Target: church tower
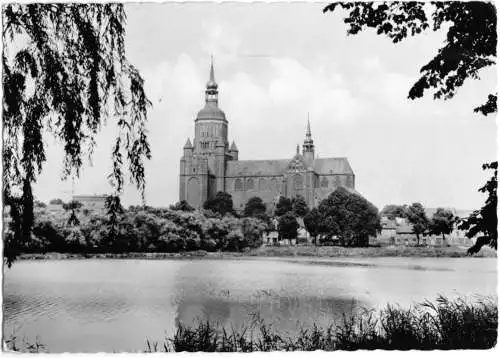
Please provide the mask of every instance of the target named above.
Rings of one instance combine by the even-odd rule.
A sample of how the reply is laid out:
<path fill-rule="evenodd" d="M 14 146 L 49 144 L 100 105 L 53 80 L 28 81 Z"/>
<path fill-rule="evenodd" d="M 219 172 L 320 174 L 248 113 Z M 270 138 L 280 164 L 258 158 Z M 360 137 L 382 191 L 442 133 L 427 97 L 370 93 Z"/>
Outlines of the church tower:
<path fill-rule="evenodd" d="M 309 166 L 313 163 L 314 159 L 314 144 L 312 139 L 310 126 L 309 115 L 308 116 L 306 134 L 306 135 L 303 146 L 303 155 L 304 159 Z"/>
<path fill-rule="evenodd" d="M 189 204 L 197 208 L 201 207 L 206 200 L 214 196 L 217 191 L 224 191 L 225 161 L 230 158 L 228 139 L 228 124 L 225 114 L 218 106 L 218 85 L 215 81 L 213 58 L 210 65 L 209 79 L 206 85 L 205 94 L 205 105 L 198 113 L 195 120 L 195 134 L 193 144 L 188 140 L 184 148 L 184 154 L 181 159 L 180 200 L 187 200 Z"/>

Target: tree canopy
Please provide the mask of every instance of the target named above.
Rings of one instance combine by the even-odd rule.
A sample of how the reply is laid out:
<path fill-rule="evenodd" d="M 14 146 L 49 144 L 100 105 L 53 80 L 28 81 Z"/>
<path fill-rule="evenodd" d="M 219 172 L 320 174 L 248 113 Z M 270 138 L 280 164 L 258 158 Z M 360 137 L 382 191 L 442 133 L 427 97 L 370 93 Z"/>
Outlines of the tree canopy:
<path fill-rule="evenodd" d="M 291 212 L 288 212 L 284 214 L 279 218 L 278 227 L 278 232 L 281 239 L 285 239 L 289 240 L 297 238 L 298 235 L 297 230 L 300 227 L 295 217 Z"/>
<path fill-rule="evenodd" d="M 47 3 L 19 4 L 11 3 L 2 7 L 3 30 L 3 52 L 2 56 L 3 72 L 3 191 L 4 203 L 11 207 L 14 238 L 6 243 L 5 257 L 9 265 L 17 254 L 17 244 L 30 239 L 33 222 L 33 201 L 32 186 L 41 172 L 46 159 L 46 150 L 43 138 L 46 134 L 51 134 L 62 143 L 64 150 L 64 162 L 63 179 L 73 175 L 78 176 L 86 157 L 91 158 L 96 144 L 95 139 L 103 125 L 112 121 L 116 124 L 118 133 L 111 152 L 112 169 L 108 176 L 114 195 L 118 198 L 123 189 L 125 164 L 130 172 L 130 181 L 136 184 L 144 199 L 145 181 L 144 161 L 151 157 L 146 128 L 147 111 L 151 104 L 144 91 L 144 81 L 138 71 L 128 60 L 125 54 L 125 12 L 122 4 L 111 3 L 93 4 L 51 4 Z"/>
<path fill-rule="evenodd" d="M 304 217 L 304 224 L 306 229 L 312 237 L 316 238 L 317 236 L 321 231 L 321 216 L 319 211 L 317 208 L 313 208 L 312 210 L 307 213 Z"/>
<path fill-rule="evenodd" d="M 322 233 L 330 237 L 335 236 L 339 238 L 342 245 L 367 245 L 370 236 L 375 236 L 381 229 L 380 218 L 377 208 L 367 200 L 358 194 L 352 193 L 343 187 L 339 187 L 325 199 L 320 202 L 318 209 L 320 215 L 321 229 Z"/>
<path fill-rule="evenodd" d="M 384 206 L 384 207 L 381 212 L 381 216 L 384 216 L 391 220 L 393 220 L 396 218 L 405 218 L 407 209 L 407 205 L 398 205 L 391 204 Z"/>
<path fill-rule="evenodd" d="M 450 210 L 442 208 L 437 208 L 436 212 L 433 215 L 430 221 L 429 228 L 431 233 L 437 235 L 442 235 L 444 240 L 446 234 L 450 234 L 453 230 L 455 222 L 455 218 L 454 214 Z"/>
<path fill-rule="evenodd" d="M 233 205 L 232 196 L 228 193 L 219 191 L 221 192 L 217 192 L 215 197 L 206 201 L 203 206 L 204 209 L 213 211 L 213 212 L 221 214 L 223 216 L 228 213 L 233 213 L 234 209 L 233 210 Z"/>
<path fill-rule="evenodd" d="M 274 212 L 275 216 L 281 216 L 287 213 L 292 211 L 293 209 L 292 203 L 290 199 L 282 196 L 280 196 Z"/>
<path fill-rule="evenodd" d="M 298 195 L 292 199 L 292 210 L 294 214 L 298 217 L 304 217 L 309 211 L 308 205 L 307 204 L 305 200 L 302 196 Z"/>
<path fill-rule="evenodd" d="M 431 60 L 420 69 L 421 76 L 415 83 L 409 91 L 408 98 L 413 99 L 422 97 L 425 91 L 433 91 L 434 98 L 450 99 L 455 95 L 456 91 L 468 78 L 479 79 L 479 71 L 484 68 L 495 64 L 497 40 L 496 24 L 497 20 L 495 6 L 492 2 L 472 1 L 463 2 L 459 1 L 435 2 L 428 3 L 395 1 L 396 2 L 335 2 L 325 7 L 324 12 L 334 11 L 340 7 L 349 12 L 343 21 L 348 25 L 347 34 L 352 35 L 357 34 L 367 28 L 374 28 L 379 35 L 383 34 L 390 38 L 395 44 L 410 36 L 414 36 L 431 30 L 436 31 L 449 26 L 445 43 Z M 475 109 L 484 114 L 495 112 L 496 108 L 497 94 L 491 94 L 485 104 Z"/>
<path fill-rule="evenodd" d="M 260 197 L 253 197 L 249 199 L 245 205 L 244 212 L 244 216 L 251 217 L 257 217 L 262 215 L 266 213 L 266 206 L 265 204 Z"/>
<path fill-rule="evenodd" d="M 429 228 L 429 220 L 426 215 L 424 207 L 421 203 L 414 203 L 407 208 L 406 218 L 409 220 L 408 221 L 413 227 L 413 231 L 417 237 L 417 245 L 420 241 L 420 235 L 426 233 Z"/>
<path fill-rule="evenodd" d="M 189 212 L 190 211 L 194 211 L 195 209 L 189 205 L 189 203 L 185 200 L 181 200 L 175 204 L 170 206 L 170 209 L 173 210 L 181 211 L 185 211 Z"/>
<path fill-rule="evenodd" d="M 483 193 L 488 193 L 488 197 L 484 206 L 479 210 L 475 210 L 470 216 L 459 223 L 459 229 L 467 231 L 466 236 L 470 238 L 477 236 L 475 244 L 467 251 L 470 254 L 478 253 L 483 245 L 488 245 L 497 250 L 497 240 L 498 236 L 497 227 L 498 223 L 497 210 L 497 190 L 498 184 L 497 179 L 498 162 L 487 164 L 483 164 L 483 170 L 493 170 L 494 174 L 479 191 Z"/>

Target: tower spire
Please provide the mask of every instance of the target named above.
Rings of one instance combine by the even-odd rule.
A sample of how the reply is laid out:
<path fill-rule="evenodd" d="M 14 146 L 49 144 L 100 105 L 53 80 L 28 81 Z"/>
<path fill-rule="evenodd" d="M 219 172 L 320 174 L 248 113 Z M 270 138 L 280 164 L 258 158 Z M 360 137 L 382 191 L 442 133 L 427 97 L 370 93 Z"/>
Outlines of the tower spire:
<path fill-rule="evenodd" d="M 210 77 L 209 82 L 211 82 L 215 83 L 214 73 L 213 60 L 213 55 L 211 55 L 211 62 L 210 73 Z"/>
<path fill-rule="evenodd" d="M 306 137 L 307 139 L 311 139 L 311 131 L 310 127 L 309 112 L 307 114 L 307 120 Z"/>
<path fill-rule="evenodd" d="M 306 134 L 305 139 L 303 145 L 303 155 L 310 161 L 314 160 L 314 145 L 311 132 L 309 116 L 309 112 L 307 112 L 307 119 Z"/>
<path fill-rule="evenodd" d="M 216 82 L 215 81 L 214 71 L 213 60 L 213 56 L 211 56 L 210 71 L 209 77 L 209 81 L 207 82 L 206 89 L 205 94 L 206 92 L 206 101 L 207 103 L 211 103 L 217 105 L 218 101 L 218 86 Z"/>

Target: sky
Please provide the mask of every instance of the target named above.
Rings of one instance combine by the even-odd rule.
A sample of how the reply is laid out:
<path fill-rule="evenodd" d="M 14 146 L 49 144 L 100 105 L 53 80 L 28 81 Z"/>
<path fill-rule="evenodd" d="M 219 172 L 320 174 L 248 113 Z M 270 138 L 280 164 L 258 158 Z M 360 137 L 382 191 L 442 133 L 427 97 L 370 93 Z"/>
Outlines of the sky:
<path fill-rule="evenodd" d="M 347 157 L 356 175 L 356 189 L 380 209 L 387 204 L 409 204 L 420 201 L 426 207 L 480 208 L 486 197 L 477 191 L 488 176 L 481 169 L 481 163 L 496 160 L 496 118 L 474 114 L 472 108 L 485 102 L 488 94 L 496 91 L 496 68 L 490 68 L 480 72 L 481 80 L 468 80 L 452 100 L 433 100 L 430 91 L 424 98 L 412 101 L 407 98 L 408 91 L 419 76 L 419 69 L 433 58 L 445 38 L 445 32 L 430 32 L 396 44 L 370 30 L 348 37 L 340 14 L 322 13 L 323 4 L 287 3 L 147 3 L 124 6 L 127 14 L 126 38 L 127 56 L 144 77 L 146 92 L 153 104 L 147 119 L 152 159 L 146 163 L 146 200 L 148 205 L 167 206 L 178 200 L 179 162 L 186 139 L 194 136 L 194 117 L 204 104 L 204 90 L 209 74 L 210 56 L 214 55 L 215 77 L 219 85 L 219 106 L 225 111 L 229 124 L 229 140 L 237 143 L 240 160 L 293 158 L 297 144 L 303 143 L 308 112 L 317 156 L 322 157 Z M 46 138 L 48 160 L 35 187 L 35 196 L 44 202 L 57 197 L 68 200 L 72 194 L 106 194 L 111 188 L 106 178 L 111 168 L 111 150 L 116 130 L 110 123 L 97 137 L 97 147 L 92 162 L 75 181 L 61 181 L 62 149 L 51 137 Z M 140 195 L 132 185 L 127 185 L 122 200 L 126 206 L 140 203 Z"/>

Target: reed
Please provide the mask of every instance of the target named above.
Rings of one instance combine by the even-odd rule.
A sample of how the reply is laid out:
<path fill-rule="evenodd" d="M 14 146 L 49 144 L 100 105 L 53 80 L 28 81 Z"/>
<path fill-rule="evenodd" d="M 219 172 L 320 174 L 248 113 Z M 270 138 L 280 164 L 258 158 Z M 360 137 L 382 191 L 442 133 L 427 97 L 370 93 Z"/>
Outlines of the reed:
<path fill-rule="evenodd" d="M 191 327 L 177 321 L 177 330 L 173 338 L 167 338 L 163 345 L 151 344 L 148 340 L 145 352 L 180 352 L 185 351 L 226 352 L 280 351 L 349 350 L 403 350 L 489 349 L 495 346 L 497 341 L 498 311 L 496 297 L 478 297 L 474 300 L 463 298 L 450 299 L 439 295 L 435 302 L 427 301 L 409 308 L 389 305 L 377 313 L 369 310 L 363 310 L 344 315 L 338 324 L 333 323 L 327 327 L 319 327 L 315 325 L 309 328 L 300 330 L 293 338 L 277 332 L 272 325 L 267 323 L 260 317 L 254 318 L 241 330 L 227 329 L 220 324 L 201 321 Z"/>

